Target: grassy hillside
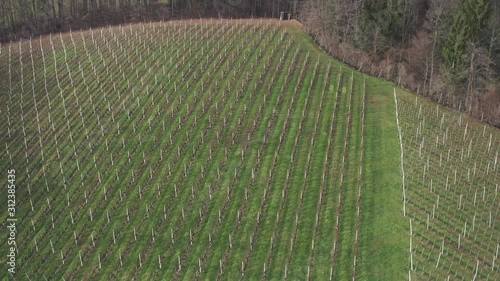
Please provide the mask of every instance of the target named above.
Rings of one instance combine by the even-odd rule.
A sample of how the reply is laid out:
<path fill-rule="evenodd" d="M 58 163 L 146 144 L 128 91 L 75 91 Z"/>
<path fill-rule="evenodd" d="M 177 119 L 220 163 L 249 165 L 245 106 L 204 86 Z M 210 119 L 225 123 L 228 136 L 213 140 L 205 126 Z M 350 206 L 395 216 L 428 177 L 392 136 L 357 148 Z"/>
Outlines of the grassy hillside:
<path fill-rule="evenodd" d="M 425 220 L 426 202 L 417 200 L 428 187 L 415 178 L 424 160 L 438 170 L 435 150 L 424 148 L 424 156 L 411 156 L 418 148 L 410 134 L 425 115 L 414 118 L 413 96 L 397 91 L 399 124 L 396 120 L 395 98 L 391 84 L 355 72 L 322 53 L 295 22 L 204 20 L 130 25 L 48 36 L 0 47 L 0 73 L 6 82 L 0 85 L 2 97 L 2 128 L 6 139 L 1 166 L 6 183 L 9 169 L 15 169 L 16 267 L 15 277 L 59 279 L 229 279 L 352 280 L 399 280 L 410 277 L 445 276 L 447 267 L 432 269 L 434 254 L 426 260 L 430 240 L 421 237 L 444 237 L 438 227 L 423 231 L 418 224 Z M 480 180 L 463 185 L 469 191 L 450 195 L 471 198 L 472 190 L 487 188 L 489 204 L 463 204 L 453 213 L 446 209 L 444 193 L 438 211 L 444 220 L 449 215 L 467 217 L 478 207 L 475 229 L 482 234 L 467 245 L 486 245 L 478 276 L 498 276 L 498 266 L 490 264 L 499 232 L 494 222 L 499 209 L 493 184 L 499 183 L 497 166 L 498 130 L 484 128 L 492 137 L 492 147 L 473 168 Z M 469 252 L 453 266 L 472 276 L 477 258 Z M 414 251 L 409 251 L 409 218 L 412 218 Z M 464 245 L 459 250 L 447 245 L 447 255 L 471 250 Z M 441 188 L 439 174 L 426 174 L 435 178 L 432 193 Z M 401 170 L 401 143 L 404 154 L 405 190 Z M 483 149 L 481 142 L 474 142 L 469 155 Z M 6 265 L 8 250 L 3 242 L 1 261 Z M 8 212 L 1 211 L 1 221 L 8 223 Z M 467 165 L 456 165 L 461 177 Z M 459 148 L 471 145 L 449 140 Z M 432 106 L 418 101 L 427 113 Z M 488 174 L 478 173 L 489 164 Z M 491 214 L 490 225 L 486 226 L 488 210 Z M 479 127 L 471 121 L 468 130 Z M 450 122 L 450 132 L 458 129 Z M 1 276 L 8 276 L 7 265 Z"/>

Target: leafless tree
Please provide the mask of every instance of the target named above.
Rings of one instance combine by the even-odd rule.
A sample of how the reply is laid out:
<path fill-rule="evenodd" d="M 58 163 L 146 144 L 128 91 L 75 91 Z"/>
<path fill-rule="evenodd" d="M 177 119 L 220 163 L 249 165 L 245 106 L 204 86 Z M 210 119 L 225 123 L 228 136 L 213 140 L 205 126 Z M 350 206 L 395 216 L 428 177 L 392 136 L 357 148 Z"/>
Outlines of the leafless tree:
<path fill-rule="evenodd" d="M 406 51 L 406 62 L 409 69 L 416 76 L 418 80 L 423 80 L 423 85 L 421 89 L 422 93 L 427 91 L 427 85 L 429 81 L 429 73 L 432 72 L 433 60 L 433 54 L 429 55 L 429 50 L 433 50 L 435 39 L 432 35 L 425 31 L 419 31 L 412 39 L 410 43 L 410 47 Z M 432 77 L 432 73 L 430 76 Z"/>
<path fill-rule="evenodd" d="M 426 74 L 425 78 L 424 87 L 424 92 L 426 91 L 432 96 L 434 91 L 433 85 L 435 69 L 436 47 L 440 34 L 440 30 L 443 23 L 443 19 L 448 16 L 448 13 L 450 13 L 450 5 L 449 1 L 439 0 L 430 1 L 430 5 L 426 15 L 426 22 L 424 26 L 430 31 L 433 32 L 433 38 L 431 52 L 430 56 L 429 75 Z M 439 102 L 441 102 L 443 93 L 441 91 L 439 99 Z M 429 81 L 428 82 L 427 87 L 425 82 Z"/>

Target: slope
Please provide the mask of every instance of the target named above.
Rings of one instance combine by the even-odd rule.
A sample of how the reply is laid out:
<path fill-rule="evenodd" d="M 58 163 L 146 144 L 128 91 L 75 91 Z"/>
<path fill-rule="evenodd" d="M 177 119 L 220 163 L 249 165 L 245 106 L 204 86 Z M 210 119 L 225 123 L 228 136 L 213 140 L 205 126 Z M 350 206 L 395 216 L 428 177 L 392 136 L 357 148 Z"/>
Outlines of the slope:
<path fill-rule="evenodd" d="M 392 85 L 354 71 L 323 53 L 295 22 L 284 23 L 268 20 L 196 20 L 127 25 L 48 36 L 0 46 L 0 73 L 6 82 L 0 85 L 2 97 L 2 129 L 6 138 L 1 167 L 6 182 L 8 169 L 15 169 L 16 277 L 62 279 L 235 279 L 390 280 L 404 280 L 410 267 L 410 254 L 407 246 L 409 227 L 403 216 L 399 143 Z M 2 211 L 0 219 L 7 224 L 8 213 Z M 7 265 L 7 255 L 2 255 L 0 262 Z M 2 253 L 9 251 L 2 242 Z"/>

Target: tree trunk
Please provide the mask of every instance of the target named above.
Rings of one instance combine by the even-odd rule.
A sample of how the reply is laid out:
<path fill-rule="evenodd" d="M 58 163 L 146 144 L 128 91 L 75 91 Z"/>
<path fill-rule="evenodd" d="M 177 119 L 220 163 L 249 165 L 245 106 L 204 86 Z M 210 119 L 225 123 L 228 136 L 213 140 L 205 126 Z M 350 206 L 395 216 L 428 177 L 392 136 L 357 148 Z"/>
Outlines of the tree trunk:
<path fill-rule="evenodd" d="M 64 0 L 58 0 L 58 4 L 59 20 L 59 28 L 63 28 L 62 27 L 64 20 Z"/>
<path fill-rule="evenodd" d="M 82 4 L 83 14 L 86 14 L 88 11 L 88 0 L 82 0 Z"/>
<path fill-rule="evenodd" d="M 431 70 L 429 84 L 429 93 L 432 97 L 432 86 L 434 71 L 434 57 L 435 49 L 437 38 L 437 31 L 436 29 L 435 33 L 433 45 L 431 53 Z M 439 101 L 440 103 L 440 99 L 441 99 L 440 97 Z"/>
<path fill-rule="evenodd" d="M 380 32 L 380 28 L 378 25 L 375 27 L 373 40 L 372 44 L 373 42 L 373 48 L 375 56 L 377 53 L 377 49 L 378 37 Z"/>
<path fill-rule="evenodd" d="M 75 8 L 76 10 L 75 0 L 71 0 L 70 3 L 70 13 L 71 17 L 73 17 L 74 19 L 75 15 Z"/>
<path fill-rule="evenodd" d="M 491 36 L 490 37 L 490 42 L 488 50 L 488 54 L 490 59 L 492 60 L 492 51 L 495 46 L 496 41 L 497 41 L 500 36 L 500 32 L 497 32 L 495 35 L 496 29 L 496 23 L 493 27 Z"/>
<path fill-rule="evenodd" d="M 426 57 L 426 61 L 425 66 L 426 66 L 425 70 L 424 79 L 423 92 L 422 90 L 423 95 L 425 95 L 427 88 L 426 89 L 427 85 L 427 81 L 429 74 L 428 75 L 429 64 L 428 60 Z M 429 92 L 430 94 L 430 89 Z"/>
<path fill-rule="evenodd" d="M 2 4 L 0 4 L 0 12 L 2 19 L 2 23 L 3 23 L 0 27 L 0 29 L 6 28 L 7 27 L 6 23 L 8 22 L 8 19 L 6 15 L 4 5 Z M 0 39 L 4 40 L 3 39 L 3 33 L 1 37 L 0 35 Z"/>
<path fill-rule="evenodd" d="M 35 24 L 37 16 L 36 1 L 34 0 L 32 0 L 32 20 L 34 24 Z"/>
<path fill-rule="evenodd" d="M 11 23 L 11 27 L 12 33 L 15 33 L 15 15 L 13 9 L 11 9 L 10 14 Z"/>
<path fill-rule="evenodd" d="M 474 66 L 475 48 L 473 48 L 471 54 L 469 71 L 468 75 L 467 88 L 465 105 L 466 107 L 466 112 L 471 113 L 472 107 L 472 96 L 474 80 Z"/>
<path fill-rule="evenodd" d="M 276 0 L 273 0 L 272 7 L 272 13 L 271 17 L 274 18 L 275 14 L 275 4 Z"/>
<path fill-rule="evenodd" d="M 50 1 L 52 13 L 52 22 L 54 25 L 57 20 L 56 7 L 56 3 L 55 1 L 57 0 L 52 0 Z M 53 25 L 50 27 L 53 28 Z"/>

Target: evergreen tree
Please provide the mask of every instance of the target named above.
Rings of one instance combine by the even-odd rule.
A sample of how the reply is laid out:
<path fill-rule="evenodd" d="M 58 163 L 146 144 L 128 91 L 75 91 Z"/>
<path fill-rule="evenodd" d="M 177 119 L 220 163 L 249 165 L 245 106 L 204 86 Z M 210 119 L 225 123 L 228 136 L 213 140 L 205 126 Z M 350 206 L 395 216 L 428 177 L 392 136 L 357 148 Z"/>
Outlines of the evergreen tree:
<path fill-rule="evenodd" d="M 483 30 L 487 25 L 491 15 L 490 0 L 464 0 L 461 9 L 454 18 L 449 34 L 444 43 L 442 54 L 444 60 L 445 66 L 453 75 L 463 71 L 467 61 L 466 54 L 468 45 L 476 41 L 480 36 Z"/>
<path fill-rule="evenodd" d="M 356 30 L 356 46 L 361 49 L 366 50 L 370 50 L 374 44 L 373 45 L 373 41 L 377 39 L 375 35 L 377 33 L 376 29 L 380 27 L 380 19 L 386 7 L 386 1 L 362 1 L 361 3 L 360 10 L 357 17 L 357 22 L 358 30 Z"/>

